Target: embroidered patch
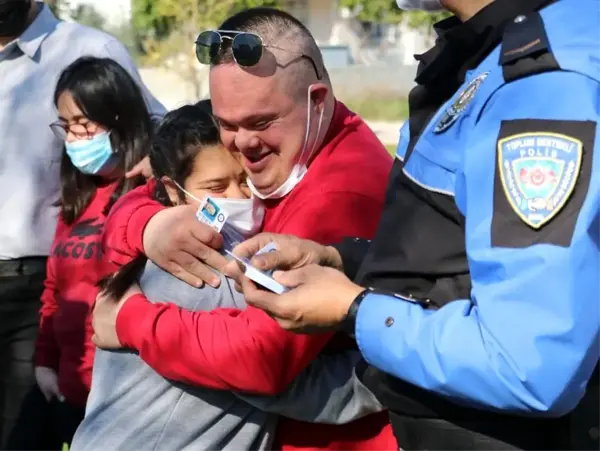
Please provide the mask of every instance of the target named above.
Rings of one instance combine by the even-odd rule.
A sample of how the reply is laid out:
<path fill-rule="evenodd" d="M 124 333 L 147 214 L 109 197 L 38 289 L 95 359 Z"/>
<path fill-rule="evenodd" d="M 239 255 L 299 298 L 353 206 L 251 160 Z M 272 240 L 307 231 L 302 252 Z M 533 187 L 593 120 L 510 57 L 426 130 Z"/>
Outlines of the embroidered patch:
<path fill-rule="evenodd" d="M 500 170 L 500 180 L 509 203 L 517 215 L 528 225 L 534 229 L 538 229 L 553 219 L 563 207 L 573 192 L 581 168 L 583 145 L 581 141 L 567 135 L 541 132 L 513 135 L 498 141 L 498 166 Z"/>
<path fill-rule="evenodd" d="M 488 76 L 489 72 L 486 72 L 479 75 L 471 81 L 449 108 L 445 112 L 441 119 L 435 128 L 434 133 L 438 134 L 444 132 L 453 125 L 461 114 L 465 111 L 483 82 Z"/>

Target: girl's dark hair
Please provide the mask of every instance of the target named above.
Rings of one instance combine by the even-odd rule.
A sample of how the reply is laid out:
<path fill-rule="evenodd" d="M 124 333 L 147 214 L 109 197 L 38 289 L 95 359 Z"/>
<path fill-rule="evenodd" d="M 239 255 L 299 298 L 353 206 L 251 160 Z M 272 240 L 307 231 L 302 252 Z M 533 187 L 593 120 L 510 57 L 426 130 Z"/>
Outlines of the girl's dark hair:
<path fill-rule="evenodd" d="M 152 132 L 152 124 L 149 112 L 140 88 L 126 70 L 113 60 L 106 58 L 83 57 L 76 60 L 61 73 L 54 94 L 54 104 L 58 107 L 58 99 L 64 92 L 69 92 L 77 106 L 88 119 L 101 125 L 111 132 L 111 143 L 115 152 L 119 157 L 118 168 L 124 173 L 131 169 L 145 156 L 148 140 Z M 99 177 L 85 174 L 74 166 L 65 151 L 63 151 L 60 173 L 61 187 L 61 195 L 57 205 L 61 207 L 61 217 L 66 224 L 72 224 L 82 213 L 94 196 Z M 131 179 L 122 178 L 105 209 L 105 215 L 120 196 L 145 182 L 142 176 Z"/>
<path fill-rule="evenodd" d="M 210 100 L 203 100 L 194 105 L 187 105 L 167 113 L 159 125 L 152 139 L 149 154 L 152 171 L 157 183 L 154 195 L 155 199 L 167 206 L 173 205 L 161 180 L 165 176 L 183 186 L 186 178 L 190 175 L 196 155 L 205 147 L 220 144 L 219 131 L 212 114 L 212 110 Z M 100 285 L 105 294 L 115 299 L 120 299 L 131 285 L 139 278 L 145 266 L 147 259 L 145 255 L 139 255 L 109 278 L 102 281 Z M 185 200 L 183 193 L 179 193 L 180 199 Z"/>

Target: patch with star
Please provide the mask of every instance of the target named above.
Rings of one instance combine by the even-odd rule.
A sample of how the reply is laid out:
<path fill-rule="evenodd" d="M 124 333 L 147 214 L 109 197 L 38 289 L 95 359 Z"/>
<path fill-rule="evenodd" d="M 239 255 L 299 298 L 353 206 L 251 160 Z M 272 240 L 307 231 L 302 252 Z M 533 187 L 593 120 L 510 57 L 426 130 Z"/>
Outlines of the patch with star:
<path fill-rule="evenodd" d="M 494 188 L 494 212 L 492 220 L 492 245 L 506 247 L 525 247 L 533 244 L 544 243 L 568 246 L 571 240 L 578 215 L 588 191 L 591 175 L 591 159 L 594 149 L 596 123 L 587 121 L 524 120 L 503 121 L 496 145 L 496 166 Z"/>
<path fill-rule="evenodd" d="M 442 133 L 451 127 L 466 109 L 473 99 L 476 93 L 485 79 L 486 79 L 490 72 L 486 72 L 475 77 L 459 95 L 457 99 L 452 104 L 444 113 L 442 117 L 434 129 L 434 133 L 438 134 Z"/>

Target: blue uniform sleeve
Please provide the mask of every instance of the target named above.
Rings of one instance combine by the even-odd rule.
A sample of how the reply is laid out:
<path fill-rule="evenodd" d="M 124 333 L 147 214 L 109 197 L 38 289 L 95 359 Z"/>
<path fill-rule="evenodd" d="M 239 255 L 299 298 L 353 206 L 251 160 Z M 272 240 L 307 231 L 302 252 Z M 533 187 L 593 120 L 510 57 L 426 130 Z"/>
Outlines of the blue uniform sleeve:
<path fill-rule="evenodd" d="M 467 251 L 472 280 L 471 299 L 456 300 L 435 311 L 422 309 L 419 305 L 382 294 L 372 293 L 363 300 L 357 315 L 356 338 L 365 360 L 383 371 L 422 388 L 438 393 L 464 405 L 540 415 L 559 416 L 573 409 L 584 395 L 586 385 L 600 356 L 599 336 L 600 322 L 600 259 L 599 244 L 600 176 L 599 85 L 597 81 L 572 72 L 551 72 L 525 78 L 503 86 L 493 94 L 460 151 L 464 153 L 461 173 L 457 174 L 456 202 L 466 217 Z M 539 152 L 554 146 L 552 166 L 567 171 L 550 174 L 561 178 L 554 198 L 558 202 L 547 207 L 547 214 L 528 214 L 541 205 L 523 203 L 509 180 L 496 178 L 498 167 L 515 160 L 508 153 L 518 148 L 520 142 L 513 139 L 534 139 L 526 150 L 541 162 Z M 581 141 L 577 130 L 585 128 L 590 132 L 580 155 L 564 153 Z M 514 211 L 499 211 L 499 200 L 518 200 Z M 502 142 L 503 134 L 516 124 L 515 132 Z M 535 139 L 558 138 L 541 146 Z M 569 173 L 575 188 L 569 193 Z M 498 157 L 502 145 L 507 155 Z M 566 126 L 575 132 L 569 134 L 564 132 Z M 520 176 L 528 176 L 526 165 Z M 529 230 L 518 229 L 517 222 Z M 568 196 L 567 203 L 558 205 Z"/>

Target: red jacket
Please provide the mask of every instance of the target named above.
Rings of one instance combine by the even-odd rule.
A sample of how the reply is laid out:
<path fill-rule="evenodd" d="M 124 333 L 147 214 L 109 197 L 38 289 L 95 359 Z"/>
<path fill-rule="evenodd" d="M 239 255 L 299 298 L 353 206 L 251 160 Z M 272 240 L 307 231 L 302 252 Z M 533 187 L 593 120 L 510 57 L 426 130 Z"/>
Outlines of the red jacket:
<path fill-rule="evenodd" d="M 68 403 L 84 408 L 90 388 L 95 347 L 91 341 L 92 333 L 90 310 L 98 292 L 97 284 L 101 278 L 117 269 L 115 265 L 109 263 L 103 257 L 101 250 L 101 236 L 105 219 L 103 212 L 116 185 L 112 184 L 98 189 L 93 199 L 74 224 L 67 225 L 59 218 L 51 253 L 47 264 L 47 275 L 42 300 L 40 328 L 36 344 L 35 365 L 54 368 L 58 375 L 59 388 Z"/>
<path fill-rule="evenodd" d="M 331 334 L 306 336 L 285 332 L 263 311 L 250 307 L 243 311 L 220 309 L 209 312 L 189 312 L 170 304 L 151 304 L 140 294 L 125 303 L 117 319 L 117 333 L 123 345 L 137 349 L 144 360 L 164 377 L 212 388 L 244 391 L 270 395 L 279 393 L 306 367 L 331 339 Z M 303 180 L 283 199 L 268 201 L 263 231 L 291 234 L 323 243 L 335 243 L 344 236 L 373 237 L 379 220 L 392 160 L 381 143 L 361 119 L 338 102 L 333 120 L 324 144 Z M 336 449 L 398 449 L 385 412 L 343 426 L 317 425 L 280 418 L 280 444 L 284 449 L 311 448 Z M 108 219 L 104 241 L 109 259 L 123 264 L 142 251 L 142 230 L 150 218 L 163 207 L 149 198 L 153 185 L 128 193 L 116 206 Z"/>

